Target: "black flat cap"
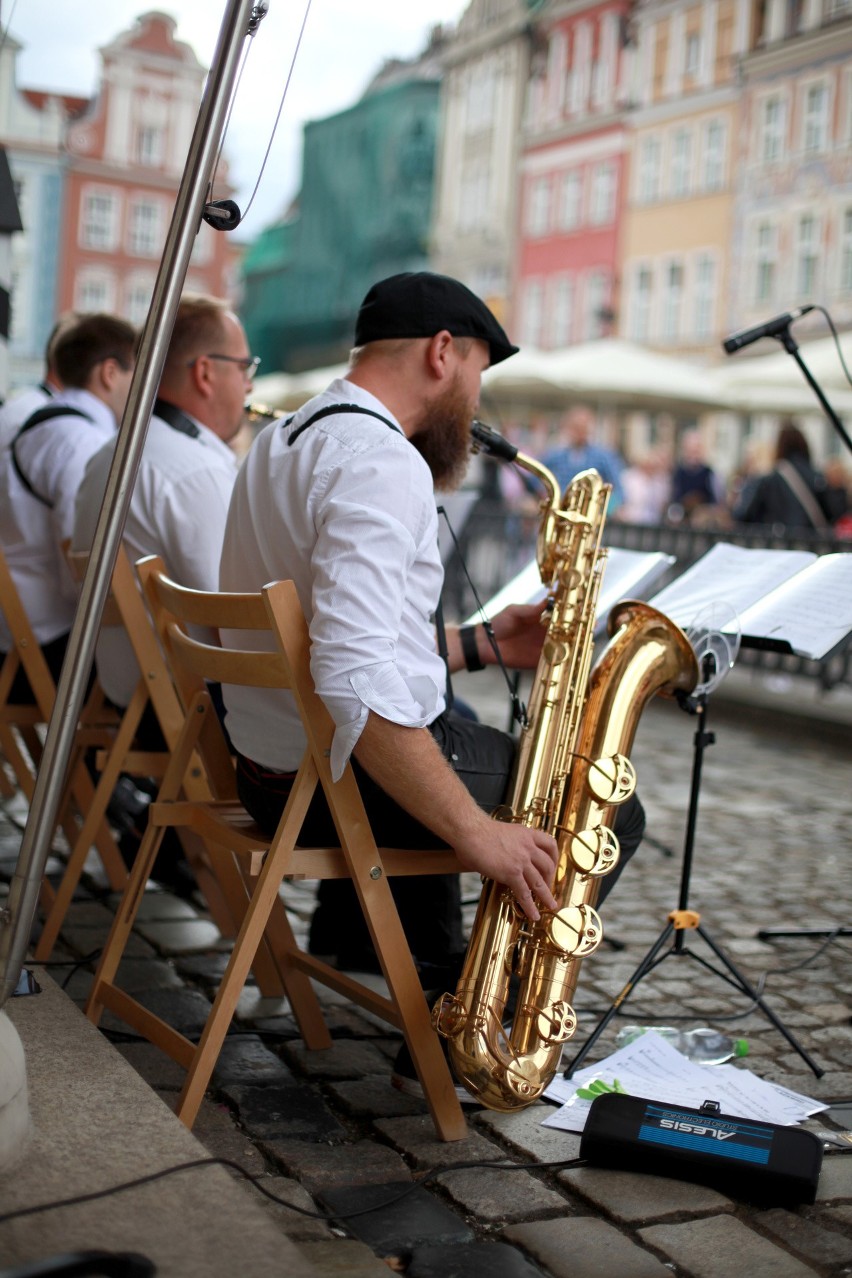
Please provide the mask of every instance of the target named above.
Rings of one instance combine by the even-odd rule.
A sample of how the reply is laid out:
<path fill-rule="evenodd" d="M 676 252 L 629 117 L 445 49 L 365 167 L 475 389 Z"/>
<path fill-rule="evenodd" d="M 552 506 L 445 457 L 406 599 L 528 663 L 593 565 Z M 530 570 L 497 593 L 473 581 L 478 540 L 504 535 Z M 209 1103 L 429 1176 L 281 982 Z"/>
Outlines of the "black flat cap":
<path fill-rule="evenodd" d="M 456 337 L 471 337 L 486 342 L 490 350 L 490 362 L 493 366 L 517 352 L 519 348 L 511 343 L 503 329 L 485 303 L 463 284 L 447 276 L 429 272 L 407 272 L 392 276 L 373 285 L 362 303 L 356 322 L 355 345 L 360 346 L 379 340 L 430 337 L 445 329 Z"/>

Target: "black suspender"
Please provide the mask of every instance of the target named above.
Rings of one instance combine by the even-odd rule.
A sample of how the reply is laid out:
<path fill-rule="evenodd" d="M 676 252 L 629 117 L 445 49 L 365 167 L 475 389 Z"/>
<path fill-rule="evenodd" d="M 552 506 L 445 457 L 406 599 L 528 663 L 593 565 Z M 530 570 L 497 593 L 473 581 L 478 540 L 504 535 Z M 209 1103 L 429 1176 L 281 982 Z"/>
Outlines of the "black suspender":
<path fill-rule="evenodd" d="M 192 438 L 199 438 L 201 433 L 198 426 L 182 409 L 163 399 L 156 398 L 153 410 L 154 415 L 161 419 L 173 429 Z"/>
<path fill-rule="evenodd" d="M 329 406 L 316 412 L 297 428 L 288 439 L 288 446 L 292 446 L 301 433 L 314 423 L 328 416 L 343 413 L 352 413 L 371 416 L 381 421 L 394 431 L 401 434 L 399 427 L 389 419 L 374 411 L 354 404 L 338 404 Z M 286 419 L 282 424 L 286 429 L 294 419 L 295 415 Z"/>
<path fill-rule="evenodd" d="M 54 502 L 36 491 L 22 469 L 17 456 L 16 446 L 21 436 L 30 430 L 52 419 L 62 416 L 79 417 L 90 422 L 94 421 L 89 415 L 78 409 L 60 404 L 51 404 L 36 410 L 20 427 L 11 442 L 11 457 L 13 466 L 19 480 L 27 492 L 42 504 L 50 509 L 54 508 Z"/>

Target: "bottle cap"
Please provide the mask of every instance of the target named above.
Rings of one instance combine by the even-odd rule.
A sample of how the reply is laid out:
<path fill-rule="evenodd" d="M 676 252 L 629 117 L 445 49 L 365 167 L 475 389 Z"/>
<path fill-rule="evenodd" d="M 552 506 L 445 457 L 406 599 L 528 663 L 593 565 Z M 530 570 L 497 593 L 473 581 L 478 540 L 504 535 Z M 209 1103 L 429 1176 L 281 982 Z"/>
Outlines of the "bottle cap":
<path fill-rule="evenodd" d="M 749 1054 L 749 1044 L 747 1040 L 741 1038 L 734 1041 L 734 1058 L 740 1058 Z"/>

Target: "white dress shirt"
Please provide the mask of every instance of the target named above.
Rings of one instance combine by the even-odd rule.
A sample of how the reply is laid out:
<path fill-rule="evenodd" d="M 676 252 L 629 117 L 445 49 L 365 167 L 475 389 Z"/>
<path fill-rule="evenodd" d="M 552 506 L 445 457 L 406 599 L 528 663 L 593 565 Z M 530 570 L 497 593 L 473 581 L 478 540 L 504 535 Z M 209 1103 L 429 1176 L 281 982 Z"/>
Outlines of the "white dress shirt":
<path fill-rule="evenodd" d="M 88 417 L 59 416 L 17 437 L 16 457 L 32 488 L 51 503 L 50 507 L 28 492 L 14 468 L 10 437 L 5 438 L 0 454 L 0 540 L 21 599 L 39 644 L 45 644 L 68 632 L 75 613 L 77 593 L 61 551 L 61 543 L 72 535 L 75 498 L 89 457 L 114 436 L 117 427 L 113 413 L 100 399 L 83 389 L 66 389 L 50 403 L 77 409 Z M 0 615 L 0 651 L 9 651 L 12 638 L 4 619 Z"/>
<path fill-rule="evenodd" d="M 223 533 L 238 462 L 230 448 L 204 424 L 188 418 L 197 429 L 197 436 L 186 435 L 155 415 L 151 419 L 125 525 L 123 540 L 133 562 L 151 553 L 161 556 L 171 577 L 187 587 L 217 591 Z M 113 627 L 104 630 L 97 645 L 98 675 L 108 696 L 118 705 L 127 705 L 140 675 L 124 632 Z M 74 521 L 73 548 L 86 550 L 91 546 L 114 450 L 113 445 L 106 445 L 91 458 L 79 490 Z"/>
<path fill-rule="evenodd" d="M 293 579 L 310 628 L 312 674 L 318 691 L 336 724 L 331 757 L 332 774 L 338 780 L 371 711 L 397 724 L 416 727 L 428 726 L 445 708 L 446 670 L 436 648 L 433 619 L 443 581 L 437 536 L 437 516 L 431 472 L 386 408 L 368 392 L 341 378 L 299 410 L 289 426 L 277 421 L 265 429 L 251 448 L 237 479 L 226 528 L 220 582 L 223 591 L 257 591 L 270 580 Z M 279 771 L 297 769 L 306 743 L 291 694 L 225 686 L 226 726 L 237 749 L 261 765 Z M 317 411 L 336 404 L 356 404 L 390 419 L 392 426 L 363 414 L 336 413 L 308 426 L 290 447 L 287 440 Z M 223 643 L 268 648 L 263 635 L 224 632 Z"/>

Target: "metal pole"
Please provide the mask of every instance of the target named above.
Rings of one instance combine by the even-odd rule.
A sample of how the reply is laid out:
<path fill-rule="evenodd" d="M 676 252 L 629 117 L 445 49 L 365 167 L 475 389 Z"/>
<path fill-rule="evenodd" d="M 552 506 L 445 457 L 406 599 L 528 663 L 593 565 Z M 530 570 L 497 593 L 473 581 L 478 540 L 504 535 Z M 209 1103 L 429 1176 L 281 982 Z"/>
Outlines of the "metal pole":
<path fill-rule="evenodd" d="M 178 194 L 131 385 L 79 601 L 58 686 L 55 708 L 50 720 L 30 811 L 6 907 L 0 915 L 0 1008 L 15 990 L 26 953 L 45 865 L 56 824 L 75 732 L 82 706 L 100 624 L 124 528 L 128 508 L 192 250 L 208 194 L 245 39 L 266 10 L 254 0 L 227 0 L 226 9 Z"/>

